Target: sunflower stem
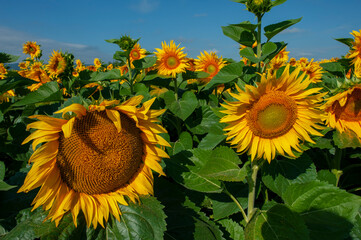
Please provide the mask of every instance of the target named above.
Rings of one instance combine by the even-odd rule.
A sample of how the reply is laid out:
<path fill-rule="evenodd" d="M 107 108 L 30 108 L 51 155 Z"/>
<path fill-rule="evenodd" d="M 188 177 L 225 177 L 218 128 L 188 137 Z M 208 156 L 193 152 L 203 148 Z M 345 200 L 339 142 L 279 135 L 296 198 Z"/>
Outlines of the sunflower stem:
<path fill-rule="evenodd" d="M 257 58 L 261 58 L 262 51 L 261 46 L 261 26 L 262 16 L 264 15 L 257 15 L 257 22 L 258 26 L 257 35 Z M 257 65 L 257 69 L 260 74 L 261 72 L 261 62 L 258 62 Z"/>
<path fill-rule="evenodd" d="M 134 83 L 131 68 L 130 59 L 128 55 L 127 61 L 127 65 L 126 63 L 128 70 L 129 79 L 130 91 L 133 96 L 133 81 Z"/>
<path fill-rule="evenodd" d="M 253 162 L 252 167 L 252 171 L 251 180 L 250 178 L 248 182 L 249 186 L 248 205 L 248 212 L 247 210 L 248 216 L 247 214 L 248 220 L 250 220 L 254 212 L 254 208 L 256 193 L 257 173 L 258 175 L 259 165 L 256 163 L 258 162 Z"/>
<path fill-rule="evenodd" d="M 341 175 L 342 177 L 343 171 L 341 169 L 341 162 L 343 154 L 343 153 L 342 149 L 341 149 L 336 146 L 336 150 L 334 159 L 332 169 L 333 174 L 336 176 L 336 185 L 337 187 L 339 182 Z"/>
<path fill-rule="evenodd" d="M 224 191 L 223 189 L 224 193 L 225 193 L 232 199 L 240 210 L 247 224 L 249 221 L 248 216 L 246 214 L 243 208 L 239 202 L 225 187 L 224 185 Z"/>
<path fill-rule="evenodd" d="M 178 100 L 178 92 L 177 79 L 175 78 L 173 78 L 174 86 L 175 98 L 177 102 Z"/>

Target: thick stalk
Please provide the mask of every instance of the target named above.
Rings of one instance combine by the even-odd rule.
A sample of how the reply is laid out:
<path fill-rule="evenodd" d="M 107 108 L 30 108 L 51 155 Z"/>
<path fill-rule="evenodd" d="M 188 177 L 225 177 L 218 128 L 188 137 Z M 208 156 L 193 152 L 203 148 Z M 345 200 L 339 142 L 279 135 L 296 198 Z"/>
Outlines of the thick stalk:
<path fill-rule="evenodd" d="M 248 216 L 247 214 L 248 219 L 251 219 L 252 216 L 254 211 L 254 207 L 256 195 L 256 190 L 257 176 L 259 168 L 259 166 L 256 161 L 254 161 L 252 167 L 252 173 L 250 181 L 248 181 L 249 186 L 248 205 Z"/>
<path fill-rule="evenodd" d="M 131 68 L 130 60 L 128 57 L 127 62 L 128 73 L 129 77 L 130 89 L 131 94 L 133 94 L 133 81 L 134 83 Z"/>
<path fill-rule="evenodd" d="M 258 27 L 257 34 L 257 58 L 260 58 L 262 53 L 261 44 L 261 25 L 262 15 L 258 15 L 257 18 Z M 261 62 L 258 62 L 257 65 L 257 70 L 260 74 L 261 72 Z"/>

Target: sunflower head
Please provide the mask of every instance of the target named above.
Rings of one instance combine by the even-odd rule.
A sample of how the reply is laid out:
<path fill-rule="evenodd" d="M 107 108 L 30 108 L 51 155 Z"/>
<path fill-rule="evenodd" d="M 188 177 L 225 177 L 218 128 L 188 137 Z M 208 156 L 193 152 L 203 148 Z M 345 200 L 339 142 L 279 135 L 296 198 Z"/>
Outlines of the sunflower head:
<path fill-rule="evenodd" d="M 361 30 L 357 31 L 352 31 L 350 34 L 354 36 L 354 40 L 352 43 L 352 47 L 349 52 L 346 56 L 346 58 L 348 58 L 352 60 L 352 64 L 356 67 L 354 68 L 361 68 Z"/>
<path fill-rule="evenodd" d="M 247 8 L 247 10 L 253 13 L 258 16 L 266 12 L 270 11 L 272 4 L 270 0 L 247 0 L 246 4 Z"/>
<path fill-rule="evenodd" d="M 45 210 L 50 210 L 47 219 L 53 220 L 58 225 L 64 214 L 71 211 L 76 226 L 79 210 L 83 211 L 88 227 L 92 224 L 95 229 L 99 223 L 103 228 L 111 213 L 119 222 L 121 213 L 117 204 L 127 205 L 126 196 L 135 203 L 140 195 L 153 194 L 153 179 L 152 170 L 164 175 L 160 164 L 161 158 L 169 156 L 158 146 L 170 146 L 167 142 L 157 134 L 167 132 L 158 122 L 157 118 L 165 110 L 151 110 L 150 108 L 155 99 L 144 102 L 142 107 L 138 107 L 142 100 L 143 96 L 136 96 L 121 104 L 118 100 L 110 101 L 105 100 L 97 105 L 90 105 L 88 109 L 79 104 L 73 104 L 56 112 L 56 114 L 62 114 L 62 118 L 57 118 L 40 115 L 30 117 L 40 120 L 27 125 L 27 129 L 38 129 L 24 140 L 24 144 L 31 141 L 34 152 L 29 161 L 33 164 L 19 192 L 27 192 L 38 187 L 41 187 L 33 202 L 34 209 L 42 205 Z M 36 149 L 39 144 L 43 145 Z"/>
<path fill-rule="evenodd" d="M 5 77 L 7 74 L 7 70 L 2 62 L 1 64 L 0 62 L 0 80 L 5 78 Z"/>
<path fill-rule="evenodd" d="M 50 76 L 55 78 L 60 74 L 64 72 L 67 66 L 67 64 L 66 60 L 63 55 L 59 52 L 54 50 L 52 54 L 46 67 L 46 70 L 49 72 Z"/>
<path fill-rule="evenodd" d="M 266 158 L 269 162 L 276 157 L 276 153 L 289 157 L 296 157 L 292 150 L 301 152 L 300 141 L 314 142 L 309 135 L 323 136 L 316 130 L 322 128 L 317 124 L 322 122 L 322 113 L 319 109 L 324 94 L 320 93 L 321 88 L 308 88 L 311 82 L 305 73 L 300 74 L 301 68 L 296 68 L 292 73 L 288 64 L 282 73 L 281 77 L 277 78 L 276 73 L 269 75 L 262 75 L 261 82 L 256 86 L 246 85 L 246 90 L 244 91 L 238 88 L 239 94 L 231 93 L 229 94 L 239 101 L 233 102 L 227 102 L 223 106 L 227 109 L 223 111 L 226 115 L 220 121 L 229 124 L 225 129 L 228 135 L 227 139 L 231 144 L 235 146 L 238 152 L 243 152 L 248 151 L 252 159 Z"/>
<path fill-rule="evenodd" d="M 351 131 L 355 133 L 361 141 L 361 84 L 356 84 L 356 85 L 345 91 L 339 93 L 329 98 L 324 106 L 324 108 L 327 114 L 326 123 L 328 126 L 334 128 L 340 132 Z"/>
<path fill-rule="evenodd" d="M 28 41 L 23 45 L 23 53 L 25 54 L 29 54 L 33 60 L 35 58 L 39 58 L 41 57 L 41 53 L 40 44 L 39 46 L 36 42 Z"/>
<path fill-rule="evenodd" d="M 223 57 L 218 57 L 215 52 L 211 52 L 209 53 L 205 51 L 204 50 L 204 55 L 202 52 L 200 57 L 199 55 L 197 60 L 196 58 L 195 61 L 195 67 L 196 71 L 202 71 L 207 73 L 210 75 L 206 78 L 201 81 L 207 83 L 220 71 L 218 70 L 222 69 L 225 65 L 225 61 L 221 58 Z"/>
<path fill-rule="evenodd" d="M 184 47 L 180 48 L 172 40 L 168 46 L 166 42 L 162 43 L 162 49 L 156 49 L 157 51 L 155 53 L 157 57 L 157 61 L 156 65 L 157 65 L 158 72 L 160 75 L 176 77 L 176 74 L 183 72 L 185 72 L 187 67 L 188 67 L 187 62 L 186 55 L 188 54 L 183 53 L 183 51 Z"/>

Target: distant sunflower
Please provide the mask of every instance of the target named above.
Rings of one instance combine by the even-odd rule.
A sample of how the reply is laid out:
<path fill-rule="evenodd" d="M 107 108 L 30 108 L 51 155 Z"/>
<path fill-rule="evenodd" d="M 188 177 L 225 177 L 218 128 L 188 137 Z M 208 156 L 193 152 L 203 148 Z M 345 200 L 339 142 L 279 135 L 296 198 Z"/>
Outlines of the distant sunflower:
<path fill-rule="evenodd" d="M 361 141 L 361 85 L 355 85 L 355 86 L 346 91 L 339 93 L 334 96 L 329 98 L 325 104 L 324 107 L 327 114 L 326 124 L 331 127 L 336 129 L 341 132 L 352 130 L 358 137 Z"/>
<path fill-rule="evenodd" d="M 7 74 L 7 70 L 2 62 L 1 64 L 0 62 L 0 80 L 5 78 L 5 77 Z"/>
<path fill-rule="evenodd" d="M 27 192 L 36 188 L 41 187 L 37 195 L 33 201 L 34 209 L 42 205 L 44 210 L 50 210 L 46 219 L 50 219 L 58 225 L 63 216 L 70 211 L 75 225 L 77 225 L 77 217 L 80 210 L 84 213 L 88 228 L 92 223 L 94 228 L 99 224 L 104 227 L 111 213 L 119 222 L 121 213 L 118 204 L 128 205 L 125 196 L 135 203 L 140 195 L 153 194 L 153 179 L 152 170 L 164 175 L 160 164 L 161 158 L 169 157 L 163 150 L 155 145 L 166 146 L 170 145 L 157 134 L 167 132 L 158 122 L 157 117 L 166 110 L 149 110 L 155 98 L 144 103 L 141 108 L 137 108 L 144 97 L 136 96 L 119 105 L 119 100 L 104 101 L 99 105 L 90 105 L 88 109 L 79 104 L 73 104 L 57 112 L 62 114 L 62 118 L 55 118 L 42 115 L 30 116 L 39 120 L 28 125 L 27 129 L 38 129 L 24 140 L 23 144 L 33 141 L 32 146 L 35 151 L 29 160 L 33 164 L 19 192 Z M 36 148 L 40 143 L 44 143 L 37 149 Z"/>
<path fill-rule="evenodd" d="M 38 82 L 27 87 L 31 90 L 29 91 L 34 91 L 38 89 L 41 85 L 50 81 L 51 81 L 50 77 L 46 71 L 45 71 L 41 62 L 34 62 L 29 71 L 27 71 L 26 77 L 35 81 Z"/>
<path fill-rule="evenodd" d="M 40 57 L 41 53 L 40 47 L 36 42 L 28 41 L 23 45 L 23 52 L 24 54 L 28 54 L 30 55 L 32 59 Z"/>
<path fill-rule="evenodd" d="M 162 43 L 162 49 L 160 49 L 156 48 L 157 52 L 155 52 L 155 53 L 157 57 L 157 61 L 156 65 L 157 65 L 158 72 L 160 75 L 169 76 L 169 75 L 175 78 L 177 73 L 185 72 L 186 69 L 188 65 L 187 64 L 186 54 L 182 51 L 185 47 L 179 48 L 172 40 L 168 46 L 166 42 Z"/>
<path fill-rule="evenodd" d="M 316 125 L 322 121 L 322 113 L 319 109 L 321 100 L 324 95 L 320 93 L 321 88 L 308 88 L 311 82 L 305 73 L 299 76 L 300 68 L 296 68 L 291 74 L 289 71 L 290 65 L 286 65 L 284 71 L 278 79 L 275 73 L 266 77 L 262 74 L 261 81 L 256 87 L 247 84 L 245 92 L 238 88 L 239 94 L 230 93 L 230 95 L 239 101 L 233 102 L 227 102 L 223 106 L 227 109 L 222 112 L 226 114 L 220 121 L 229 124 L 225 129 L 228 135 L 227 140 L 236 147 L 238 153 L 248 151 L 252 160 L 262 158 L 267 159 L 269 163 L 278 153 L 285 156 L 296 157 L 291 149 L 301 152 L 299 140 L 315 143 L 309 135 L 323 136 L 315 129 L 320 129 L 323 127 Z"/>
<path fill-rule="evenodd" d="M 133 61 L 141 59 L 145 57 L 146 55 L 146 50 L 141 48 L 140 44 L 138 43 L 136 43 L 130 53 L 130 59 L 131 65 L 134 69 Z"/>
<path fill-rule="evenodd" d="M 95 65 L 96 69 L 99 69 L 102 65 L 101 60 L 100 62 L 99 58 L 95 58 L 94 61 L 94 67 Z"/>
<path fill-rule="evenodd" d="M 12 90 L 10 90 L 0 95 L 0 104 L 4 102 L 9 102 L 11 97 L 14 97 L 15 96 L 15 92 Z"/>
<path fill-rule="evenodd" d="M 55 77 L 56 78 L 57 76 L 65 71 L 67 65 L 66 61 L 60 52 L 54 50 L 51 57 L 50 57 L 48 65 L 47 64 L 46 69 L 49 73 L 51 77 Z"/>
<path fill-rule="evenodd" d="M 347 53 L 346 58 L 352 59 L 352 63 L 355 67 L 356 68 L 361 68 L 361 30 L 358 31 L 352 31 L 350 34 L 354 36 L 354 40 L 352 44 L 352 48 L 348 54 Z"/>
<path fill-rule="evenodd" d="M 218 57 L 215 52 L 211 52 L 209 53 L 206 51 L 204 51 L 204 55 L 201 51 L 201 56 L 197 56 L 199 57 L 195 60 L 195 67 L 196 71 L 202 71 L 207 73 L 210 75 L 206 78 L 200 80 L 204 83 L 208 83 L 219 71 L 221 69 L 225 66 L 225 62 L 222 57 Z"/>

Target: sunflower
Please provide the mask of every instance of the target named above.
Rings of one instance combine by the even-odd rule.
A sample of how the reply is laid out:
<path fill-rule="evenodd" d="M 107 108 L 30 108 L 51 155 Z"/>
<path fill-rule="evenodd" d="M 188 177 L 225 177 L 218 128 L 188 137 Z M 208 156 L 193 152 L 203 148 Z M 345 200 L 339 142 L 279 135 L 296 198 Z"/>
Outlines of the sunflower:
<path fill-rule="evenodd" d="M 226 109 L 222 112 L 226 114 L 220 121 L 229 124 L 224 130 L 227 131 L 227 140 L 236 147 L 238 153 L 248 151 L 252 160 L 263 158 L 269 162 L 276 157 L 276 153 L 286 156 L 295 157 L 292 148 L 298 152 L 302 152 L 300 145 L 299 140 L 315 143 L 309 135 L 323 136 L 315 129 L 320 129 L 323 127 L 316 125 L 322 121 L 322 113 L 319 109 L 322 98 L 325 94 L 320 92 L 321 88 L 308 88 L 311 82 L 304 72 L 300 76 L 300 68 L 296 68 L 293 72 L 289 72 L 290 65 L 287 65 L 279 78 L 276 77 L 276 73 L 267 76 L 261 75 L 261 82 L 255 87 L 247 84 L 244 91 L 238 88 L 239 94 L 230 93 L 230 95 L 239 101 L 233 102 L 227 102 L 223 105 Z"/>
<path fill-rule="evenodd" d="M 272 72 L 277 70 L 281 67 L 285 65 L 287 62 L 289 57 L 288 56 L 289 52 L 287 50 L 286 52 L 286 47 L 284 47 L 269 63 L 270 71 L 272 71 Z"/>
<path fill-rule="evenodd" d="M 15 92 L 12 90 L 10 90 L 0 95 L 0 104 L 4 102 L 9 102 L 11 97 L 14 97 L 15 96 Z"/>
<path fill-rule="evenodd" d="M 358 137 L 361 141 L 361 85 L 357 84 L 351 88 L 346 91 L 339 93 L 334 96 L 329 98 L 325 104 L 324 108 L 327 114 L 326 123 L 330 127 L 335 128 L 340 132 L 349 131 L 353 131 Z"/>
<path fill-rule="evenodd" d="M 1 64 L 0 62 L 0 80 L 5 78 L 7 74 L 7 70 L 2 62 Z"/>
<path fill-rule="evenodd" d="M 99 58 L 95 58 L 94 61 L 94 65 L 96 69 L 99 69 L 102 65 L 101 60 L 100 62 Z"/>
<path fill-rule="evenodd" d="M 141 48 L 140 44 L 136 43 L 130 53 L 129 58 L 130 56 L 131 67 L 134 68 L 133 61 L 141 59 L 145 57 L 146 55 L 146 50 Z"/>
<path fill-rule="evenodd" d="M 30 55 L 32 59 L 37 58 L 39 58 L 41 54 L 40 46 L 35 42 L 29 41 L 27 41 L 23 46 L 23 52 L 24 54 L 28 54 Z"/>
<path fill-rule="evenodd" d="M 57 118 L 40 115 L 30 116 L 39 120 L 28 125 L 27 129 L 38 129 L 24 140 L 23 144 L 33 141 L 32 146 L 35 151 L 29 160 L 33 164 L 19 192 L 27 192 L 36 188 L 41 187 L 37 195 L 33 201 L 34 209 L 42 205 L 44 210 L 50 210 L 46 219 L 50 219 L 58 225 L 63 216 L 70 211 L 75 225 L 77 225 L 77 216 L 80 210 L 84 213 L 88 228 L 92 223 L 94 228 L 99 224 L 104 227 L 111 213 L 119 222 L 121 213 L 118 204 L 127 205 L 126 197 L 136 203 L 140 195 L 153 194 L 153 179 L 152 170 L 164 174 L 158 161 L 169 156 L 156 145 L 165 146 L 170 146 L 159 134 L 167 131 L 158 124 L 157 117 L 166 110 L 149 110 L 155 98 L 143 103 L 142 108 L 137 108 L 144 97 L 136 96 L 119 105 L 119 100 L 104 101 L 99 105 L 90 105 L 88 109 L 79 104 L 73 104 L 55 113 L 62 113 L 62 118 Z M 35 148 L 42 143 L 38 149 Z"/>
<path fill-rule="evenodd" d="M 48 65 L 46 67 L 47 71 L 49 72 L 50 76 L 56 78 L 57 76 L 65 71 L 67 65 L 66 61 L 60 52 L 54 50 L 51 57 L 50 57 Z"/>
<path fill-rule="evenodd" d="M 352 44 L 352 48 L 348 54 L 347 53 L 346 58 L 352 59 L 352 63 L 355 67 L 356 68 L 361 68 L 361 30 L 358 31 L 352 31 L 350 34 L 354 36 L 354 40 Z"/>
<path fill-rule="evenodd" d="M 160 49 L 156 48 L 157 52 L 155 52 L 155 53 L 157 57 L 157 61 L 156 65 L 158 70 L 158 73 L 161 75 L 167 76 L 171 75 L 174 79 L 178 73 L 185 72 L 187 67 L 188 67 L 187 63 L 186 54 L 182 51 L 185 47 L 179 48 L 179 44 L 177 47 L 175 44 L 172 40 L 168 46 L 166 42 L 162 43 L 162 49 Z"/>
<path fill-rule="evenodd" d="M 199 57 L 195 60 L 195 67 L 196 71 L 202 71 L 207 73 L 210 75 L 206 78 L 200 80 L 204 83 L 208 83 L 219 71 L 221 69 L 225 66 L 225 61 L 221 58 L 223 57 L 218 57 L 215 52 L 211 52 L 209 53 L 206 51 L 204 51 L 204 55 L 201 51 L 201 56 L 197 56 Z"/>
<path fill-rule="evenodd" d="M 43 66 L 41 62 L 34 62 L 31 66 L 30 70 L 26 72 L 26 77 L 35 81 L 38 82 L 27 87 L 31 90 L 29 91 L 34 91 L 38 89 L 39 87 L 45 83 L 49 82 L 51 80 L 48 74 L 43 68 Z"/>

